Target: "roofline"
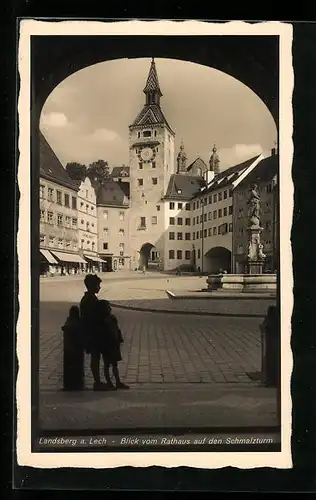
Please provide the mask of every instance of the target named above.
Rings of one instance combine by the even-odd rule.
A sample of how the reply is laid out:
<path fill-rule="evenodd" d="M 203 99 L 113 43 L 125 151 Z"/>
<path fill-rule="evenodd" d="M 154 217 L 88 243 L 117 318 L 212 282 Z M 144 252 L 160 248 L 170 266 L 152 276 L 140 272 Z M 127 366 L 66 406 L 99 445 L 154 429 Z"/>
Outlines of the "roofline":
<path fill-rule="evenodd" d="M 166 195 L 162 198 L 160 199 L 163 201 L 167 200 L 184 201 L 188 201 L 192 199 L 191 197 L 185 197 L 181 195 L 176 196 L 172 196 Z"/>
<path fill-rule="evenodd" d="M 154 126 L 158 126 L 165 127 L 170 131 L 173 136 L 175 136 L 175 132 L 173 131 L 169 125 L 163 122 L 159 122 L 155 124 L 143 125 L 141 124 L 129 125 L 129 129 L 132 130 L 139 129 L 143 129 L 148 128 Z"/>
<path fill-rule="evenodd" d="M 190 164 L 187 168 L 187 171 L 189 171 L 197 160 L 201 160 L 205 165 L 207 168 L 207 163 L 199 156 L 191 163 Z"/>
<path fill-rule="evenodd" d="M 260 154 L 258 158 L 248 167 L 246 169 L 236 180 L 232 182 L 233 188 L 234 189 L 240 184 L 255 167 L 265 158 L 263 154 Z"/>
<path fill-rule="evenodd" d="M 80 191 L 80 187 L 70 184 L 65 181 L 57 179 L 56 178 L 49 175 L 50 174 L 42 173 L 40 171 L 40 178 L 43 178 L 50 181 L 68 188 L 73 190 L 77 192 Z"/>

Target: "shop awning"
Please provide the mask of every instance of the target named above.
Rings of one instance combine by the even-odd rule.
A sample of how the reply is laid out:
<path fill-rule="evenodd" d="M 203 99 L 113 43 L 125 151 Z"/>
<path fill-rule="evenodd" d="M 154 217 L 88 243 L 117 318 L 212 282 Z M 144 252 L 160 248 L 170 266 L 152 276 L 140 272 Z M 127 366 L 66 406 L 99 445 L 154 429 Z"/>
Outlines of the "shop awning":
<path fill-rule="evenodd" d="M 53 255 L 57 257 L 60 261 L 64 262 L 77 263 L 86 263 L 86 262 L 82 257 L 77 254 L 72 254 L 64 252 L 54 251 L 52 251 Z"/>
<path fill-rule="evenodd" d="M 85 258 L 94 262 L 100 262 L 102 263 L 107 262 L 103 260 L 97 256 L 93 256 L 88 254 L 84 254 L 84 256 Z"/>
<path fill-rule="evenodd" d="M 57 260 L 54 257 L 50 252 L 49 250 L 41 249 L 40 248 L 40 252 L 48 262 L 50 264 L 58 264 Z"/>

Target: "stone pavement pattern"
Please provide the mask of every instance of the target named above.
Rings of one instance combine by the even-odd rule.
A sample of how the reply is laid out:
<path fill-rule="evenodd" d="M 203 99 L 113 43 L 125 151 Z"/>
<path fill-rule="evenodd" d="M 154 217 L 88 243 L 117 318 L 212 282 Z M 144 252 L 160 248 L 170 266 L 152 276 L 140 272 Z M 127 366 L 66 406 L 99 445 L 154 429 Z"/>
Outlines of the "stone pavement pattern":
<path fill-rule="evenodd" d="M 260 321 L 256 318 L 223 318 L 158 314 L 115 309 L 125 340 L 122 348 L 123 360 L 120 364 L 120 373 L 125 381 L 132 384 L 182 382 L 208 383 L 231 382 L 251 382 L 246 373 L 260 370 L 261 351 L 259 330 L 258 326 Z M 71 303 L 51 302 L 42 302 L 40 308 L 40 389 L 56 389 L 62 387 L 62 358 L 63 340 L 61 328 Z M 89 388 L 92 384 L 88 355 L 86 361 L 86 383 Z"/>
<path fill-rule="evenodd" d="M 261 388 L 247 376 L 247 372 L 259 372 L 261 360 L 261 346 L 259 328 L 260 318 L 223 317 L 145 312 L 114 308 L 125 338 L 122 348 L 123 360 L 120 364 L 122 379 L 131 385 L 131 390 L 112 393 L 96 393 L 90 390 L 78 393 L 65 393 L 61 391 L 62 385 L 63 340 L 61 327 L 65 320 L 70 306 L 79 302 L 84 290 L 82 278 L 61 278 L 42 280 L 40 290 L 40 421 L 43 428 L 50 429 L 117 428 L 121 427 L 224 426 L 276 426 L 276 401 L 275 390 Z M 113 277 L 105 276 L 100 297 L 119 301 L 124 297 L 155 304 L 165 301 L 179 303 L 165 297 L 166 277 L 138 276 L 123 276 L 115 273 Z M 195 278 L 171 278 L 173 289 L 199 289 L 201 280 Z M 93 383 L 87 355 L 86 360 L 86 386 L 89 390 Z M 195 307 L 201 300 L 194 300 Z M 238 308 L 246 306 L 238 304 Z"/>

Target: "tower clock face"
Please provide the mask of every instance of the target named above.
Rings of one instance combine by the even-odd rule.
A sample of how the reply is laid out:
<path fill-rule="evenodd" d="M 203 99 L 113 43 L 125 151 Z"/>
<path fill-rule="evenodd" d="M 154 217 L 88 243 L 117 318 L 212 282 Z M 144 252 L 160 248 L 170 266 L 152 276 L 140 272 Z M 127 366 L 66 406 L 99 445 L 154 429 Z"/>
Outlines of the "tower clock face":
<path fill-rule="evenodd" d="M 150 147 L 146 147 L 142 149 L 140 154 L 143 161 L 150 161 L 153 157 L 153 151 Z"/>

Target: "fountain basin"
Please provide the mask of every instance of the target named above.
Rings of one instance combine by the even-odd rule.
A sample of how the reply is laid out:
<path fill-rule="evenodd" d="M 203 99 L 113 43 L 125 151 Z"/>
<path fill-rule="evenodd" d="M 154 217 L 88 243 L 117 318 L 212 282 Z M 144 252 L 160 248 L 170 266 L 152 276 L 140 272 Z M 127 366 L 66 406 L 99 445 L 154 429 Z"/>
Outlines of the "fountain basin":
<path fill-rule="evenodd" d="M 262 292 L 262 293 L 267 292 L 276 291 L 277 287 L 277 278 L 276 274 L 219 274 L 215 275 L 209 275 L 206 281 L 208 287 L 208 291 L 230 291 L 247 293 Z"/>

